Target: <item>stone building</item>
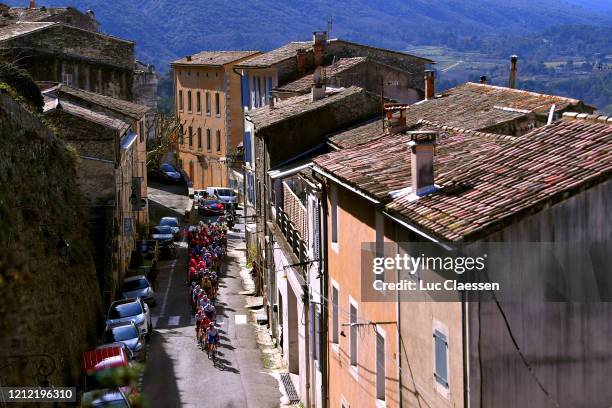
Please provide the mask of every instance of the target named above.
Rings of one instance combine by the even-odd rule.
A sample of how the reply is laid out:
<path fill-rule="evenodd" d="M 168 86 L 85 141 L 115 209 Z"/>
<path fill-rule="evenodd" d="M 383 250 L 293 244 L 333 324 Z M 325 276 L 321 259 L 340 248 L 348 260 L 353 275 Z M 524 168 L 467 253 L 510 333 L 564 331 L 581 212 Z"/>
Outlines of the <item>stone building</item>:
<path fill-rule="evenodd" d="M 36 81 L 60 82 L 71 86 L 117 98 L 128 100 L 133 100 L 134 52 L 134 43 L 107 35 L 77 27 L 61 22 L 19 22 L 0 28 L 0 52 L 6 60 L 12 61 L 29 72 Z"/>
<path fill-rule="evenodd" d="M 36 7 L 36 3 L 32 2 L 29 7 L 10 7 L 4 4 L 0 3 L 0 27 L 20 22 L 61 22 L 82 29 L 95 32 L 99 31 L 100 24 L 96 19 L 93 11 L 89 10 L 84 13 L 73 7 L 45 7 L 47 6 Z"/>
<path fill-rule="evenodd" d="M 157 102 L 158 85 L 159 79 L 154 66 L 149 64 L 146 64 L 136 59 L 134 72 L 133 91 L 134 103 L 146 106 L 152 109 L 147 114 L 146 123 L 147 140 L 153 138 L 155 130 L 155 117 L 157 110 Z"/>
<path fill-rule="evenodd" d="M 79 186 L 90 203 L 90 230 L 96 230 L 104 236 L 106 231 L 114 231 L 99 245 L 93 245 L 100 285 L 103 289 L 106 302 L 112 301 L 126 271 L 136 237 L 138 226 L 148 223 L 147 189 L 145 120 L 150 108 L 145 106 L 84 91 L 61 84 L 44 90 L 45 103 L 44 114 L 58 130 L 60 136 L 75 148 L 81 159 L 78 174 Z M 109 253 L 109 242 L 113 242 L 117 250 Z M 110 217 L 104 217 L 110 208 Z"/>

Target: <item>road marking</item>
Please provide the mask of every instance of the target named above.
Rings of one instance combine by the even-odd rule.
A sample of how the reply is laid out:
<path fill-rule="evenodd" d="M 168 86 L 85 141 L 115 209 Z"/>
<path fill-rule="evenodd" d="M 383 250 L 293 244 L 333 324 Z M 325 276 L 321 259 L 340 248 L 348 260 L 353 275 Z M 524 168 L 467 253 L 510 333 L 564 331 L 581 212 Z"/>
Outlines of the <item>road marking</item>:
<path fill-rule="evenodd" d="M 168 326 L 178 326 L 180 321 L 180 316 L 170 316 L 168 319 Z"/>
<path fill-rule="evenodd" d="M 163 317 L 165 314 L 167 302 L 174 272 L 176 264 L 176 259 L 172 262 L 171 266 L 171 270 L 169 275 L 168 282 L 164 295 L 160 312 L 160 317 Z"/>
<path fill-rule="evenodd" d="M 239 316 L 238 314 L 234 316 L 235 318 L 235 323 L 236 325 L 240 325 L 247 324 L 247 316 L 245 315 L 240 314 Z"/>
<path fill-rule="evenodd" d="M 151 319 L 152 327 L 155 328 L 156 328 L 158 320 L 159 320 L 159 316 L 152 316 Z"/>

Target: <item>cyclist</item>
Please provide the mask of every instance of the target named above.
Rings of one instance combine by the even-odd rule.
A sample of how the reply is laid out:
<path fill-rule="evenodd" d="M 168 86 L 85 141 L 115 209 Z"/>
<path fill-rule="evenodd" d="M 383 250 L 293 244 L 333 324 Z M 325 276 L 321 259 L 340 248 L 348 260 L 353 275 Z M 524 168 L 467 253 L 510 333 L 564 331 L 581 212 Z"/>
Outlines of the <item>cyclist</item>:
<path fill-rule="evenodd" d="M 209 359 L 214 347 L 215 352 L 218 352 L 218 348 L 220 341 L 220 337 L 218 331 L 215 326 L 213 322 L 211 322 L 208 327 L 206 331 L 207 344 L 208 348 L 207 350 Z"/>

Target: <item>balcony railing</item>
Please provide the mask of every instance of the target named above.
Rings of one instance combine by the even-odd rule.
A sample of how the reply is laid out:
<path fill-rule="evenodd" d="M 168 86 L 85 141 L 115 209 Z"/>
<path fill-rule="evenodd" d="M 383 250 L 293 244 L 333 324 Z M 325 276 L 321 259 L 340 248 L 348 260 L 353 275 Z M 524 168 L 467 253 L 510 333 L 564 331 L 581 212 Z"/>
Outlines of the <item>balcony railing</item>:
<path fill-rule="evenodd" d="M 280 207 L 276 207 L 276 218 L 277 224 L 292 250 L 300 262 L 306 262 L 308 258 L 308 250 L 307 245 L 296 226 L 290 219 L 287 213 L 283 211 Z"/>

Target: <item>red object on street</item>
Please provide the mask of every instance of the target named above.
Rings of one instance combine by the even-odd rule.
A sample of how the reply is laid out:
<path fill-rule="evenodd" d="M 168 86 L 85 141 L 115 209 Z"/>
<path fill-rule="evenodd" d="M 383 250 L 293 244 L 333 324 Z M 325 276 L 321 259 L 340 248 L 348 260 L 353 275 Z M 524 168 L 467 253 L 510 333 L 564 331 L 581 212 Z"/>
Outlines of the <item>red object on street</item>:
<path fill-rule="evenodd" d="M 128 366 L 129 364 L 129 358 L 124 350 L 120 347 L 111 347 L 109 348 L 105 348 L 88 351 L 83 354 L 83 369 L 84 373 L 89 374 L 112 368 Z"/>

